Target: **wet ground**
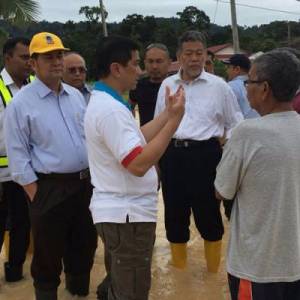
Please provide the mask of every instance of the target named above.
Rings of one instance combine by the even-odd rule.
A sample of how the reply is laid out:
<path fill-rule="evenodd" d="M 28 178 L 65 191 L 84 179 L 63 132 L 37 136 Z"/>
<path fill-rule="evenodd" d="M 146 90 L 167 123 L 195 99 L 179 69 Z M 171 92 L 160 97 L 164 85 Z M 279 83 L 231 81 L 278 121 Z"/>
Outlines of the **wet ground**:
<path fill-rule="evenodd" d="M 150 296 L 150 300 L 230 300 L 227 285 L 224 258 L 227 245 L 228 231 L 228 223 L 224 219 L 225 227 L 225 233 L 222 253 L 223 252 L 220 272 L 217 274 L 211 274 L 207 273 L 205 264 L 203 242 L 196 230 L 194 226 L 191 226 L 191 239 L 188 245 L 188 265 L 186 270 L 178 270 L 169 265 L 170 255 L 169 246 L 165 236 L 163 221 L 163 206 L 161 196 L 159 202 L 159 218 L 157 226 L 157 235 L 153 258 L 152 269 L 152 286 Z M 0 300 L 34 300 L 32 282 L 30 275 L 30 257 L 28 257 L 24 267 L 24 279 L 17 283 L 5 283 L 3 277 L 4 250 L 0 256 Z M 72 297 L 64 290 L 64 280 L 62 275 L 62 282 L 59 289 L 59 300 L 83 299 L 90 300 L 96 300 L 96 286 L 101 281 L 105 274 L 103 262 L 103 250 L 101 240 L 99 243 L 91 276 L 91 287 L 89 296 L 80 298 Z"/>

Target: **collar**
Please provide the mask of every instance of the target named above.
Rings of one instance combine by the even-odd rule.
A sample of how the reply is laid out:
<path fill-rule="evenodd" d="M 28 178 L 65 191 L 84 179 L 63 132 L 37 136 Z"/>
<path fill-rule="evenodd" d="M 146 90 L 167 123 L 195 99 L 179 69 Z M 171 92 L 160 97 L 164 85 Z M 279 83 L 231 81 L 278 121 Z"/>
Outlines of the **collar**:
<path fill-rule="evenodd" d="M 2 71 L 1 70 L 1 75 L 4 83 L 7 87 L 8 86 L 15 84 L 12 78 L 9 74 L 7 70 L 4 67 Z"/>
<path fill-rule="evenodd" d="M 94 90 L 96 90 L 104 92 L 108 94 L 114 98 L 116 100 L 125 106 L 131 111 L 132 108 L 130 104 L 115 90 L 108 85 L 101 81 L 97 81 L 94 86 Z"/>
<path fill-rule="evenodd" d="M 82 93 L 89 94 L 91 93 L 91 88 L 86 84 L 84 84 L 84 85 L 80 90 Z"/>
<path fill-rule="evenodd" d="M 239 80 L 244 81 L 248 79 L 248 75 L 244 74 L 246 75 L 241 75 L 237 76 L 230 81 L 232 81 Z"/>
<path fill-rule="evenodd" d="M 54 93 L 53 90 L 52 90 L 47 86 L 37 77 L 36 78 L 32 84 L 34 84 L 37 90 L 37 92 L 41 98 L 46 98 L 49 94 Z M 67 94 L 71 94 L 70 93 L 68 86 L 63 83 L 61 83 L 61 89 L 59 93 L 59 95 L 61 95 L 65 93 Z"/>
<path fill-rule="evenodd" d="M 199 76 L 194 79 L 192 81 L 188 81 L 191 82 L 204 81 L 208 81 L 209 77 L 209 74 L 203 69 L 199 75 Z M 174 75 L 175 79 L 175 81 L 185 82 L 187 82 L 183 80 L 181 74 L 182 73 L 182 69 L 180 68 L 178 72 Z"/>

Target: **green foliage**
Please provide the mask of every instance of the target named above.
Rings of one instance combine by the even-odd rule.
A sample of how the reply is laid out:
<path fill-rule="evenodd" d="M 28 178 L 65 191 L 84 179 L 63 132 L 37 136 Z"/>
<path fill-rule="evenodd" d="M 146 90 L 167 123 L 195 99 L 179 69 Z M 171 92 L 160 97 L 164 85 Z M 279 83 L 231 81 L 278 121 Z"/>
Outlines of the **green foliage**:
<path fill-rule="evenodd" d="M 0 19 L 10 21 L 17 24 L 34 21 L 37 21 L 37 18 L 40 12 L 38 2 L 33 0 L 0 0 Z"/>
<path fill-rule="evenodd" d="M 215 24 L 211 24 L 208 16 L 202 11 L 192 6 L 188 6 L 181 12 L 177 12 L 177 17 L 167 18 L 157 18 L 154 16 L 145 16 L 138 14 L 129 15 L 120 22 L 107 24 L 109 35 L 116 34 L 126 36 L 131 38 L 138 42 L 142 50 L 141 56 L 143 57 L 143 51 L 150 43 L 159 42 L 163 43 L 168 47 L 172 59 L 176 60 L 177 41 L 182 32 L 188 29 L 194 29 L 206 32 L 209 46 L 228 43 L 232 43 L 232 37 L 231 26 L 220 26 Z M 8 10 L 17 7 L 10 4 L 18 2 L 23 3 L 38 2 L 31 0 L 0 0 L 0 47 L 8 36 L 24 36 L 31 38 L 33 34 L 43 31 L 53 32 L 61 37 L 66 47 L 78 52 L 83 55 L 86 61 L 89 72 L 89 80 L 95 78 L 94 64 L 95 54 L 95 50 L 102 38 L 102 29 L 100 21 L 100 9 L 96 7 L 83 6 L 79 11 L 86 17 L 86 21 L 76 23 L 70 20 L 64 24 L 57 22 L 50 23 L 45 21 L 35 23 L 20 27 L 10 22 L 15 17 L 14 13 L 8 14 Z M 288 46 L 287 33 L 288 29 L 287 22 L 277 21 L 269 24 L 265 24 L 260 26 L 244 27 L 239 27 L 240 45 L 241 49 L 245 50 L 251 53 L 259 51 L 267 51 L 280 46 Z M 289 45 L 300 49 L 300 22 L 290 22 L 291 35 L 292 39 Z M 216 60 L 215 63 L 215 72 L 222 77 L 225 75 L 225 69 L 223 64 Z"/>
<path fill-rule="evenodd" d="M 205 13 L 205 12 L 200 10 L 194 6 L 188 6 L 181 12 L 176 12 L 179 17 L 180 21 L 182 25 L 182 32 L 186 31 L 187 30 L 194 30 L 205 31 L 205 32 L 209 29 L 210 23 L 210 19 Z"/>
<path fill-rule="evenodd" d="M 215 74 L 225 79 L 227 78 L 226 67 L 222 62 L 217 59 L 215 59 L 214 62 L 214 70 Z"/>
<path fill-rule="evenodd" d="M 96 6 L 91 7 L 87 6 L 80 7 L 79 14 L 83 14 L 89 22 L 98 22 L 101 16 L 101 11 L 100 7 Z M 108 14 L 105 10 L 105 18 L 106 18 Z"/>

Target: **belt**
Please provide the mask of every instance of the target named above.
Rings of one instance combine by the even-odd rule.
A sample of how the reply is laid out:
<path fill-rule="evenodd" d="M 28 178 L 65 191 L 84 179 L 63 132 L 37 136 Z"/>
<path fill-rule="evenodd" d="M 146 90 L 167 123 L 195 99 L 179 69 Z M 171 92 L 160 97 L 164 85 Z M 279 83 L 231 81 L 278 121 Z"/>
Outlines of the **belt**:
<path fill-rule="evenodd" d="M 188 139 L 172 139 L 171 141 L 171 145 L 176 148 L 186 148 L 203 146 L 208 144 L 212 144 L 216 142 L 217 140 L 217 138 L 213 137 L 207 140 L 202 140 L 200 141 Z"/>
<path fill-rule="evenodd" d="M 67 180 L 82 180 L 90 178 L 90 173 L 88 168 L 78 172 L 70 173 L 51 173 L 47 174 L 41 173 L 36 173 L 37 177 L 40 179 L 48 179 Z"/>

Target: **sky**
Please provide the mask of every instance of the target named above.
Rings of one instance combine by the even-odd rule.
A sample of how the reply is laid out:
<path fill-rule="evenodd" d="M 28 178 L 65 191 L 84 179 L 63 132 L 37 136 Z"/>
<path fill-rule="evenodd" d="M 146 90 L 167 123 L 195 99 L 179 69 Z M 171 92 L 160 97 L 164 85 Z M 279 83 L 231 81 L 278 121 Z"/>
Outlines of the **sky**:
<path fill-rule="evenodd" d="M 195 6 L 199 9 L 204 11 L 210 18 L 211 22 L 223 26 L 231 23 L 230 4 L 222 2 L 228 2 L 231 0 L 199 0 L 195 1 L 181 0 L 103 0 L 105 7 L 108 12 L 108 17 L 107 22 L 119 22 L 130 14 L 153 15 L 156 17 L 169 17 L 176 16 L 176 12 L 181 12 L 187 6 Z M 300 17 L 300 0 L 236 0 L 237 21 L 240 26 L 250 26 L 263 24 L 267 24 L 275 20 L 286 21 L 299 21 Z M 85 19 L 83 15 L 79 15 L 79 9 L 83 6 L 95 6 L 99 5 L 99 0 L 38 0 L 41 10 L 40 20 L 65 22 L 69 20 L 80 21 Z M 272 9 L 288 11 L 293 13 L 293 14 L 270 11 L 241 6 L 237 4 L 256 6 Z"/>

